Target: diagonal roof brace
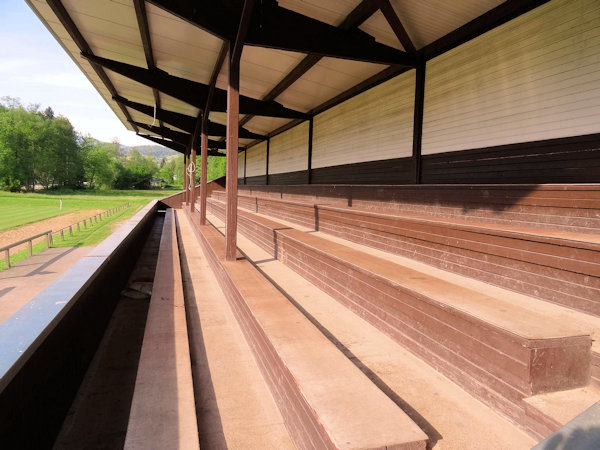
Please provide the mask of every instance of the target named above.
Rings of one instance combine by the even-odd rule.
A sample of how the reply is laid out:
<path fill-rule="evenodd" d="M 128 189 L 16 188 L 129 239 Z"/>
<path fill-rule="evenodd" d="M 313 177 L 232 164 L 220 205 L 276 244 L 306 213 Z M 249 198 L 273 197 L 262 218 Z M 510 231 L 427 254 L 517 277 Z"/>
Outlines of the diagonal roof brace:
<path fill-rule="evenodd" d="M 358 29 L 344 30 L 282 7 L 272 0 L 265 0 L 254 9 L 244 41 L 244 45 L 263 47 L 373 63 L 414 67 L 417 62 L 414 56 L 377 42 L 372 36 Z M 193 2 L 182 0 L 148 0 L 153 4 L 223 39 L 234 41 L 241 16 L 243 2 L 237 1 L 200 0 Z"/>
<path fill-rule="evenodd" d="M 156 108 L 156 118 L 171 125 L 190 133 L 194 133 L 197 118 L 180 113 L 167 110 L 160 108 Z M 154 107 L 132 101 L 120 96 L 114 96 L 113 99 L 118 103 L 126 106 L 144 114 L 150 117 L 154 117 Z M 226 126 L 222 124 L 208 121 L 208 135 L 223 137 L 226 135 Z M 265 136 L 252 132 L 240 126 L 239 133 L 239 138 L 256 139 L 266 139 Z"/>
<path fill-rule="evenodd" d="M 157 68 L 147 69 L 81 52 L 82 57 L 90 61 L 149 87 L 153 88 L 203 110 L 206 106 L 206 101 L 209 89 L 207 85 L 171 75 L 164 71 Z M 309 118 L 307 114 L 287 108 L 274 101 L 263 101 L 240 95 L 240 113 L 283 118 L 299 118 L 304 119 Z M 210 110 L 217 112 L 227 112 L 227 94 L 225 90 L 215 88 Z"/>

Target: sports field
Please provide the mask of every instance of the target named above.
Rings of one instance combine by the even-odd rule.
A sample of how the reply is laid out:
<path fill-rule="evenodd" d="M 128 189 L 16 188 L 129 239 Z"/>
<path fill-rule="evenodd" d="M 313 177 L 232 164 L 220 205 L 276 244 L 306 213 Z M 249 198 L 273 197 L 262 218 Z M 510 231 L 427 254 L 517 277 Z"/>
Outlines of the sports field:
<path fill-rule="evenodd" d="M 64 240 L 55 235 L 53 246 L 85 246 L 96 245 L 114 231 L 120 222 L 130 217 L 153 198 L 161 198 L 178 191 L 172 190 L 152 190 L 150 191 L 74 191 L 46 193 L 16 193 L 0 192 L 0 247 L 19 241 L 33 235 L 50 230 L 55 231 L 81 221 L 102 212 L 128 203 L 128 207 L 98 221 L 87 222 L 85 226 L 73 227 L 73 236 L 68 232 L 63 233 Z M 28 256 L 25 244 L 11 251 L 11 265 Z M 42 237 L 34 246 L 34 253 L 41 251 L 46 247 Z M 5 262 L 0 260 L 0 270 L 5 269 Z"/>

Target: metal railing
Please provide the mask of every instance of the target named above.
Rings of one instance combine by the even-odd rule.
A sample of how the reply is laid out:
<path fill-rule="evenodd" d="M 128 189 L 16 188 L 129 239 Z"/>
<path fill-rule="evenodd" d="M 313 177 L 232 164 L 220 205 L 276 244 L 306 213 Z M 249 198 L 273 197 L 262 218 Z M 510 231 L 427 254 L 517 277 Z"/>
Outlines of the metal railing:
<path fill-rule="evenodd" d="M 96 224 L 104 219 L 111 216 L 119 211 L 129 207 L 130 203 L 128 202 L 124 204 L 104 211 L 55 231 L 50 230 L 31 236 L 19 241 L 0 248 L 0 253 L 4 252 L 4 256 L 5 264 L 7 269 L 11 267 L 10 258 L 10 249 L 23 244 L 28 243 L 28 256 L 31 257 L 33 253 L 33 240 L 34 240 L 46 235 L 46 247 L 48 248 L 54 243 L 54 236 L 60 235 L 62 241 L 66 240 L 64 234 L 67 229 L 72 237 L 74 227 L 80 232 L 82 224 L 85 230 L 88 226 L 88 221 L 90 227 L 93 226 L 94 220 Z"/>

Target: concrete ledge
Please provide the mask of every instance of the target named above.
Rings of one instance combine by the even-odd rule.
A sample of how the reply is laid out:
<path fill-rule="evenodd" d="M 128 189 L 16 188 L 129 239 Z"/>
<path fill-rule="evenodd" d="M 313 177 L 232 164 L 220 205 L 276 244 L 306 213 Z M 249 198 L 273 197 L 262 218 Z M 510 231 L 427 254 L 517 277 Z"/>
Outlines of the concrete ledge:
<path fill-rule="evenodd" d="M 161 237 L 156 271 L 147 319 L 124 448 L 129 449 L 161 449 L 172 448 L 199 449 L 199 445 L 187 326 L 179 254 L 173 210 L 169 209 L 166 214 Z"/>
<path fill-rule="evenodd" d="M 114 308 L 118 294 L 136 260 L 157 207 L 157 200 L 150 203 L 76 264 L 0 326 L 0 433 L 7 448 L 45 448 L 51 446 L 100 340 Z"/>

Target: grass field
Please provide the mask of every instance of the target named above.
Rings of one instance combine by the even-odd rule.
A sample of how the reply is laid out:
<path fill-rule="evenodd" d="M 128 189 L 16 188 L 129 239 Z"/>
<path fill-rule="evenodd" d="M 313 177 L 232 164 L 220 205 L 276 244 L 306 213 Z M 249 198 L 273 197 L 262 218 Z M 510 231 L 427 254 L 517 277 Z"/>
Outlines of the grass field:
<path fill-rule="evenodd" d="M 153 190 L 151 191 L 103 191 L 95 192 L 85 191 L 78 193 L 67 192 L 47 194 L 29 194 L 0 192 L 0 231 L 16 228 L 64 214 L 85 210 L 104 210 L 120 206 L 129 202 L 129 207 L 101 220 L 85 227 L 81 224 L 79 232 L 75 227 L 72 237 L 66 230 L 64 234 L 64 242 L 58 235 L 54 236 L 53 247 L 89 246 L 98 244 L 114 231 L 120 222 L 130 217 L 152 199 L 166 197 L 178 190 Z M 11 265 L 27 257 L 27 250 L 22 250 L 11 254 Z M 46 248 L 45 241 L 33 245 L 33 252 L 38 253 Z M 0 262 L 0 270 L 6 269 L 3 258 Z M 58 208 L 60 199 L 62 199 L 62 210 Z M 0 258 L 4 257 L 3 253 Z"/>
<path fill-rule="evenodd" d="M 139 206 L 145 204 L 153 198 L 160 198 L 176 192 L 178 190 L 152 190 L 148 191 L 67 191 L 47 193 L 18 193 L 0 192 L 0 232 L 64 214 L 83 210 L 100 209 L 104 210 L 115 207 L 127 202 Z M 62 200 L 62 209 L 60 209 L 60 200 Z"/>

